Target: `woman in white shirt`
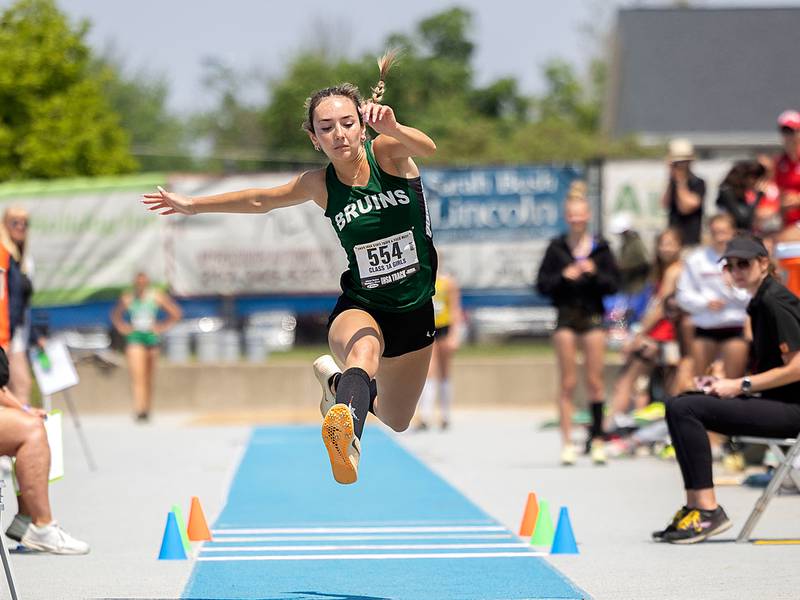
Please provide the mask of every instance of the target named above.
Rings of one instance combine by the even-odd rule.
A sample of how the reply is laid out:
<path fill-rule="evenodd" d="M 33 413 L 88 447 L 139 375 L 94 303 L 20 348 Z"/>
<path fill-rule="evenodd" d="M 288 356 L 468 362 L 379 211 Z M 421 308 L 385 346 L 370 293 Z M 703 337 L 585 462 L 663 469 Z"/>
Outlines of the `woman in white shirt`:
<path fill-rule="evenodd" d="M 709 222 L 711 244 L 696 249 L 687 256 L 678 282 L 676 298 L 680 307 L 690 315 L 696 331 L 691 349 L 694 364 L 694 373 L 698 376 L 705 375 L 709 367 L 718 357 L 722 359 L 726 377 L 737 377 L 743 374 L 746 366 L 748 349 L 743 333 L 746 316 L 746 307 L 751 297 L 745 290 L 733 287 L 729 277 L 723 271 L 720 260 L 727 244 L 735 235 L 734 219 L 728 213 L 721 213 L 712 217 Z"/>

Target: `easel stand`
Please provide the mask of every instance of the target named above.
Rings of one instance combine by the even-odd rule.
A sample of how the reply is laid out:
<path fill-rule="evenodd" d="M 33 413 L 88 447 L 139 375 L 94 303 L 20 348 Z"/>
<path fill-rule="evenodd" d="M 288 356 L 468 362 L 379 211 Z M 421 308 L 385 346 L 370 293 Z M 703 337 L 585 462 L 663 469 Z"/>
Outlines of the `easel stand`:
<path fill-rule="evenodd" d="M 61 390 L 71 419 L 73 423 L 90 471 L 95 472 L 97 468 L 87 440 L 82 427 L 76 405 L 71 396 L 69 388 Z M 44 398 L 44 408 L 49 413 L 52 408 L 52 399 L 49 395 Z"/>
<path fill-rule="evenodd" d="M 10 592 L 12 600 L 18 600 L 18 597 L 11 567 L 8 553 L 3 536 L 2 513 L 4 506 L 2 502 L 2 489 L 5 485 L 5 481 L 0 480 L 0 554 L 2 559 L 5 576 Z"/>

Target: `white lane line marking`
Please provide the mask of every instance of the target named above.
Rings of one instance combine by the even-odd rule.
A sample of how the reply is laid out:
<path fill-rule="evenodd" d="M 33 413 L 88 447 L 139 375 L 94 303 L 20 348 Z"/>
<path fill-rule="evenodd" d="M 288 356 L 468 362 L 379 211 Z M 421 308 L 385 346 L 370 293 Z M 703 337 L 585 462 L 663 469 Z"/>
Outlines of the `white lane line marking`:
<path fill-rule="evenodd" d="M 429 553 L 407 554 L 352 554 L 330 555 L 282 555 L 260 556 L 213 556 L 209 557 L 201 556 L 195 560 L 208 562 L 215 561 L 296 561 L 329 560 L 395 560 L 418 559 L 460 559 L 483 558 L 532 558 L 546 556 L 548 553 L 528 551 L 530 552 L 492 552 L 470 553 Z"/>
<path fill-rule="evenodd" d="M 212 535 L 228 535 L 289 534 L 358 533 L 439 533 L 462 532 L 507 532 L 507 528 L 500 526 L 414 526 L 410 527 L 321 527 L 299 528 L 271 528 L 249 529 L 212 529 Z"/>
<path fill-rule="evenodd" d="M 495 544 L 390 544 L 368 545 L 335 545 L 261 546 L 206 547 L 202 548 L 201 552 L 256 552 L 273 551 L 277 552 L 298 551 L 342 551 L 365 550 L 448 550 L 483 549 L 522 548 L 530 548 L 529 544 L 521 543 L 499 543 Z"/>
<path fill-rule="evenodd" d="M 245 543 L 254 542 L 325 541 L 360 541 L 383 540 L 423 540 L 456 539 L 462 540 L 511 539 L 517 537 L 510 533 L 504 534 L 446 534 L 424 535 L 405 535 L 401 534 L 385 535 L 351 535 L 289 536 L 234 536 L 218 538 L 209 543 Z"/>

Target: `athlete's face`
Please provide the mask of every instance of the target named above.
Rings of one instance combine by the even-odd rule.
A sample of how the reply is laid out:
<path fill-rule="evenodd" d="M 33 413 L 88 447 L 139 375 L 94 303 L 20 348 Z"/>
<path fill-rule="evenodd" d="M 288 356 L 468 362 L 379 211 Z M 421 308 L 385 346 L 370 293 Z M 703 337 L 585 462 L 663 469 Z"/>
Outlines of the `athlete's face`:
<path fill-rule="evenodd" d="M 312 142 L 324 152 L 330 159 L 342 159 L 355 158 L 365 138 L 365 130 L 360 121 L 356 105 L 350 98 L 339 96 L 332 96 L 324 99 L 319 103 L 314 111 L 313 120 L 314 133 L 309 133 Z"/>
<path fill-rule="evenodd" d="M 140 273 L 135 276 L 134 282 L 134 288 L 137 293 L 141 293 L 147 288 L 149 284 L 149 280 L 146 274 Z"/>

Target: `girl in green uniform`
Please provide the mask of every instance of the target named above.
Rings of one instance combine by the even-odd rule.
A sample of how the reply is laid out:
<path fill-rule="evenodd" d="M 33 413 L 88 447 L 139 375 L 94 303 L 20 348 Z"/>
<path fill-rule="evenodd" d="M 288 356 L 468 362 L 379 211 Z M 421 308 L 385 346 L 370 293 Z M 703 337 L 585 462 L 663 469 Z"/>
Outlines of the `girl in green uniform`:
<path fill-rule="evenodd" d="M 381 76 L 370 100 L 363 102 L 355 85 L 343 84 L 318 91 L 307 100 L 307 121 L 303 124 L 313 145 L 331 160 L 327 167 L 302 173 L 284 185 L 266 189 L 251 189 L 203 197 L 186 197 L 163 190 L 145 195 L 144 203 L 162 214 L 213 212 L 262 213 L 312 200 L 326 212 L 348 258 L 348 268 L 341 276 L 342 293 L 329 319 L 329 344 L 335 358 L 325 355 L 314 362 L 314 371 L 324 390 L 320 408 L 324 418 L 322 433 L 336 481 L 350 484 L 357 480 L 361 433 L 369 410 L 395 431 L 407 430 L 426 379 L 435 332 L 432 301 L 437 262 L 431 236 L 430 223 L 418 169 L 411 156 L 431 156 L 437 147 L 425 133 L 399 123 L 390 107 L 381 103 L 385 77 L 395 57 L 392 51 L 378 61 Z M 367 124 L 377 133 L 376 139 L 367 141 Z"/>
<path fill-rule="evenodd" d="M 147 274 L 139 272 L 135 277 L 133 290 L 122 295 L 112 312 L 111 318 L 114 326 L 126 340 L 126 356 L 130 372 L 136 419 L 140 421 L 147 421 L 151 409 L 155 367 L 159 352 L 160 336 L 181 318 L 181 310 L 168 295 L 150 286 Z M 167 320 L 158 321 L 158 314 L 161 309 L 167 314 Z"/>

